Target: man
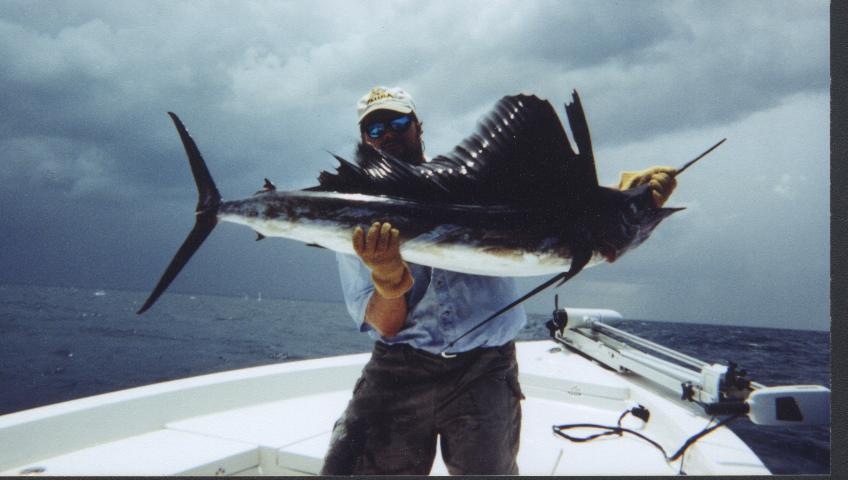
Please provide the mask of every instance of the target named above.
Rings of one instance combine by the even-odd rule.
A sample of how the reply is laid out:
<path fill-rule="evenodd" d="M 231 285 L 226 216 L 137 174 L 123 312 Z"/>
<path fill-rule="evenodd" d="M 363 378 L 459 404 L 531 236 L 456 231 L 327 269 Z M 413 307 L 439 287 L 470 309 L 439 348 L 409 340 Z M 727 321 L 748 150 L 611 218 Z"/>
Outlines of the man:
<path fill-rule="evenodd" d="M 358 327 L 376 340 L 373 354 L 354 388 L 353 398 L 336 424 L 321 474 L 429 474 L 439 440 L 445 464 L 451 474 L 518 474 L 516 460 L 519 444 L 522 393 L 518 383 L 514 339 L 527 320 L 521 305 L 492 320 L 451 348 L 457 355 L 446 359 L 438 354 L 450 342 L 490 314 L 519 296 L 513 279 L 457 273 L 403 262 L 399 252 L 399 232 L 389 224 L 375 221 L 366 232 L 357 226 L 352 239 L 356 256 L 337 254 L 346 305 Z M 359 100 L 357 107 L 362 142 L 412 164 L 424 163 L 422 128 L 411 96 L 399 88 L 375 87 Z M 675 186 L 671 168 L 658 167 L 640 172 L 623 172 L 619 189 L 651 182 L 658 206 L 666 200 Z"/>

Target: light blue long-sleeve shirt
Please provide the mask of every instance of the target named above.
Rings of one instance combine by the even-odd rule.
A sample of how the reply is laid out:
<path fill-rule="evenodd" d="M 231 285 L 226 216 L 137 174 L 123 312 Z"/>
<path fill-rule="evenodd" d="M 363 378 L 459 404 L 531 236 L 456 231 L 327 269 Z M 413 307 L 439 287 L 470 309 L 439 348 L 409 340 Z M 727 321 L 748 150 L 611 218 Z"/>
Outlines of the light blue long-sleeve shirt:
<path fill-rule="evenodd" d="M 347 309 L 361 331 L 366 332 L 374 339 L 387 344 L 406 343 L 415 348 L 438 354 L 451 342 L 496 311 L 519 297 L 513 278 L 473 275 L 454 272 L 408 263 L 414 280 L 412 288 L 406 294 L 408 312 L 402 330 L 393 337 L 383 337 L 372 327 L 364 321 L 366 306 L 374 290 L 370 272 L 357 256 L 337 253 L 342 288 Z M 465 337 L 448 350 L 453 353 L 465 351 L 478 347 L 489 347 L 498 346 L 514 339 L 526 322 L 526 316 L 523 306 L 519 305 L 497 317 Z"/>

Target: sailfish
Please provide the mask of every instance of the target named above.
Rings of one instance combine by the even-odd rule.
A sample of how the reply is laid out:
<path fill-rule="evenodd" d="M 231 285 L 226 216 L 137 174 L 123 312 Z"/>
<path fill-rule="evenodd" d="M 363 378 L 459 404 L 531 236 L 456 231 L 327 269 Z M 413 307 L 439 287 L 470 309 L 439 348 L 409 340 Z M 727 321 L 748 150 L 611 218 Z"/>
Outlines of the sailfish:
<path fill-rule="evenodd" d="M 577 91 L 572 91 L 572 101 L 564 105 L 576 150 L 550 102 L 528 94 L 505 96 L 478 123 L 475 132 L 461 141 L 452 151 L 415 166 L 360 142 L 353 163 L 335 154 L 338 165 L 333 172 L 321 171 L 316 186 L 293 191 L 280 191 L 266 178 L 263 188 L 247 199 L 223 201 L 196 144 L 176 114 L 169 112 L 184 146 L 198 191 L 195 225 L 138 313 L 148 311 L 220 221 L 246 225 L 257 232 L 258 238 L 283 237 L 353 255 L 352 230 L 376 220 L 390 223 L 400 231 L 400 253 L 407 262 L 471 274 L 517 277 L 557 274 L 551 279 L 492 314 L 476 328 L 556 282 L 561 285 L 587 267 L 605 262 L 611 263 L 646 240 L 661 221 L 683 208 L 664 208 L 656 206 L 647 184 L 626 190 L 599 186 L 588 124 Z M 677 170 L 677 174 L 721 144 L 724 139 Z"/>

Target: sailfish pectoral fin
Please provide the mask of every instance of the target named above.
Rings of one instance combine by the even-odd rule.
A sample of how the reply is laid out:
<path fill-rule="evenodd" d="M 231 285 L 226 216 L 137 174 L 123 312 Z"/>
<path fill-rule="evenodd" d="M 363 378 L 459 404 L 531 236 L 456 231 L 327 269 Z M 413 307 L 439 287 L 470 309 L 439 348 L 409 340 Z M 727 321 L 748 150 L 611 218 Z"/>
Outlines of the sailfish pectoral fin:
<path fill-rule="evenodd" d="M 591 258 L 592 249 L 582 249 L 576 251 L 568 272 L 561 273 L 553 277 L 532 290 L 491 315 L 449 343 L 441 352 L 442 356 L 451 357 L 447 350 L 452 347 L 461 339 L 495 318 L 525 301 L 544 290 L 553 284 L 559 281 L 558 287 L 575 276 L 586 266 Z"/>

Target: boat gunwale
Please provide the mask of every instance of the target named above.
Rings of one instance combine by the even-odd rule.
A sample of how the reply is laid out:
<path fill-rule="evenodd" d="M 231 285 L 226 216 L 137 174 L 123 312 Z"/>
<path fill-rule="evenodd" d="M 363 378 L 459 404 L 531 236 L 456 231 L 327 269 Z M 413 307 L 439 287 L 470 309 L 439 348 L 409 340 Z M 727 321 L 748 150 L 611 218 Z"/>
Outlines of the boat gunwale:
<path fill-rule="evenodd" d="M 0 458 L 0 472 L 5 471 L 92 446 L 162 429 L 170 422 L 314 394 L 351 389 L 362 368 L 369 357 L 369 352 L 293 361 L 213 373 L 120 390 L 35 408 L 0 416 L 0 443 L 20 445 L 12 455 L 9 451 Z M 584 378 L 572 379 L 572 383 L 605 387 L 610 378 L 616 378 L 626 384 L 626 395 L 619 392 L 605 398 L 603 392 L 570 397 L 566 387 L 555 388 L 546 378 L 552 378 L 530 368 L 520 368 L 522 386 L 531 397 L 548 398 L 559 402 L 583 404 L 611 410 L 640 398 L 657 398 L 687 414 L 670 420 L 662 415 L 652 415 L 652 431 L 661 424 L 676 431 L 674 437 L 686 438 L 688 428 L 701 428 L 708 418 L 675 400 L 669 393 L 655 390 L 650 383 L 637 377 L 631 378 L 605 368 L 590 360 L 570 352 L 574 357 L 573 361 L 589 362 L 597 371 L 588 368 L 588 377 L 598 376 L 596 385 Z M 768 471 L 749 446 L 728 429 L 722 428 L 710 435 L 730 441 L 737 453 L 759 464 L 767 475 Z M 561 349 L 551 340 L 517 342 L 527 363 L 532 362 L 529 354 L 547 351 L 553 353 Z M 699 463 L 718 463 L 709 453 L 716 451 L 708 442 L 698 442 L 686 456 L 703 457 Z M 80 425 L 86 425 L 84 439 L 79 435 Z M 141 405 L 145 415 L 137 414 Z M 691 418 L 679 425 L 686 416 Z"/>

